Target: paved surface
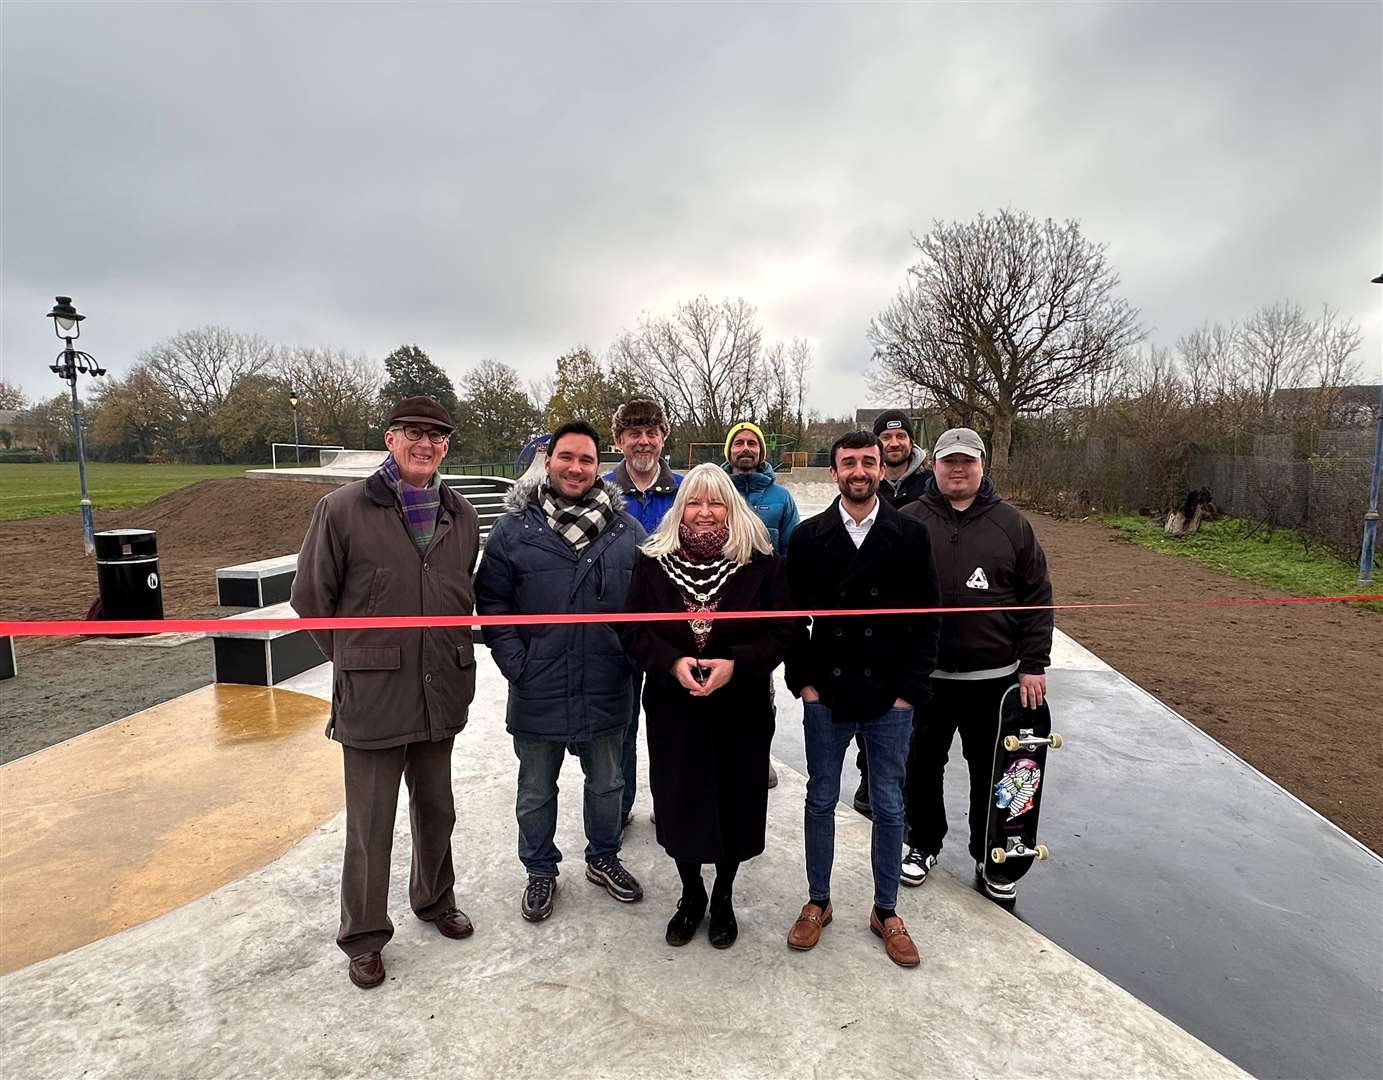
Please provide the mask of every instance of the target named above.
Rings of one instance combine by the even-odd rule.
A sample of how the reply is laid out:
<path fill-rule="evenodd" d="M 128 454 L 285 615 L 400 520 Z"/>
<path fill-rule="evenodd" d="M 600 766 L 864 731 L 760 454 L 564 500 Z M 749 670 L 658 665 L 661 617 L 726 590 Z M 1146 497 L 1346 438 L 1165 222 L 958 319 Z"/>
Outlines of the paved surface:
<path fill-rule="evenodd" d="M 462 1071 L 469 1075 L 664 1076 L 1213 1076 L 1241 1075 L 1228 1061 L 945 873 L 908 901 L 907 916 L 923 932 L 924 967 L 910 972 L 892 966 L 869 930 L 868 824 L 843 808 L 838 817 L 835 920 L 814 953 L 792 953 L 783 938 L 805 892 L 801 850 L 802 777 L 787 769 L 771 798 L 768 851 L 742 869 L 735 896 L 742 934 L 734 949 L 717 953 L 701 936 L 682 951 L 665 946 L 661 933 L 679 892 L 675 867 L 655 845 L 645 818 L 630 828 L 624 853 L 648 894 L 642 904 L 619 906 L 580 876 L 580 781 L 569 760 L 558 837 L 569 853 L 555 916 L 536 927 L 520 920 L 517 909 L 524 876 L 514 854 L 514 757 L 501 723 L 504 682 L 482 658 L 474 720 L 458 741 L 455 778 L 459 817 L 455 844 L 461 901 L 478 926 L 473 939 L 451 943 L 407 914 L 407 800 L 397 820 L 391 904 L 398 931 L 386 954 L 390 981 L 368 994 L 352 988 L 333 944 L 343 820 L 337 816 L 270 865 L 158 919 L 0 979 L 6 1076 L 271 1076 L 418 1075 Z M 324 668 L 294 681 L 295 689 L 321 692 Z"/>
<path fill-rule="evenodd" d="M 1257 1076 L 1351 1079 L 1383 1076 L 1383 861 L 1059 631 L 1049 678 L 1054 728 L 1065 736 L 1066 746 L 1049 754 L 1040 838 L 1052 848 L 1053 860 L 1034 866 L 1021 883 L 1016 915 Z M 966 773 L 958 739 L 953 746 L 946 782 L 950 827 L 941 865 L 960 877 L 972 870 L 966 852 Z M 780 693 L 775 754 L 797 769 L 805 770 L 799 704 Z M 842 789 L 847 801 L 854 788 L 853 753 Z M 912 897 L 905 893 L 899 909 L 907 917 Z"/>

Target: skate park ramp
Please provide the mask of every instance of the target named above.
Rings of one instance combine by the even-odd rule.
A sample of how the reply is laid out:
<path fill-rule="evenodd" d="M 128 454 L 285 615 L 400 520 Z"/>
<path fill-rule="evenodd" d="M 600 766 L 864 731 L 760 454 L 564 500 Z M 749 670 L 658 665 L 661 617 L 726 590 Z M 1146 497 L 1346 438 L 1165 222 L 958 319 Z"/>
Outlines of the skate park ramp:
<path fill-rule="evenodd" d="M 477 925 L 472 939 L 451 942 L 407 913 L 408 799 L 400 799 L 389 901 L 397 932 L 385 953 L 389 977 L 380 989 L 360 992 L 346 980 L 346 962 L 335 946 L 343 820 L 339 813 L 268 865 L 149 922 L 3 976 L 5 1072 L 15 1076 L 332 1076 L 433 1074 L 651 1077 L 914 1076 L 1243 1076 L 1228 1060 L 944 872 L 899 903 L 923 954 L 922 968 L 908 972 L 891 964 L 866 926 L 871 897 L 868 822 L 840 810 L 833 892 L 837 916 L 815 951 L 795 954 L 784 937 L 806 894 L 800 836 L 804 779 L 785 767 L 770 800 L 767 851 L 743 867 L 735 888 L 740 940 L 726 952 L 710 948 L 703 933 L 681 950 L 661 940 L 679 890 L 675 866 L 655 844 L 644 776 L 623 858 L 645 886 L 644 902 L 622 906 L 583 879 L 579 766 L 567 760 L 557 840 L 567 852 L 555 914 L 543 924 L 526 924 L 517 913 L 524 878 L 515 853 L 515 760 L 502 724 L 505 684 L 487 657 L 481 656 L 476 701 L 454 757 L 458 900 Z M 331 678 L 325 665 L 278 688 L 323 697 Z M 262 786 L 265 802 L 282 798 L 272 785 Z"/>

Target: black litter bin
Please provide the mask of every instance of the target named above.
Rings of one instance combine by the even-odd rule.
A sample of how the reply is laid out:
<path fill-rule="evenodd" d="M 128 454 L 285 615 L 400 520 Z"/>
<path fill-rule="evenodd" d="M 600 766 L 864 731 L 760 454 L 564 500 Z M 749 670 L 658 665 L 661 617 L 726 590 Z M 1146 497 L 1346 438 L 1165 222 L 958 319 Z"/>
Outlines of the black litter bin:
<path fill-rule="evenodd" d="M 161 583 L 155 531 L 140 529 L 118 529 L 94 533 L 94 538 L 102 617 L 109 620 L 163 619 L 163 612 Z"/>

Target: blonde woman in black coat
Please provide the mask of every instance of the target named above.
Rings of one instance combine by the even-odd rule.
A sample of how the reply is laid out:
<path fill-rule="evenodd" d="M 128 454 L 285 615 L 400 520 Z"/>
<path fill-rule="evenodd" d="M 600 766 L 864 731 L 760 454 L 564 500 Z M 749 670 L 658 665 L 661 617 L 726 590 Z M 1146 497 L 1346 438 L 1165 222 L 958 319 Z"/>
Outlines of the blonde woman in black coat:
<path fill-rule="evenodd" d="M 657 840 L 677 864 L 683 892 L 665 935 L 669 945 L 687 945 L 710 909 L 709 939 L 717 949 L 732 946 L 738 931 L 731 898 L 738 865 L 764 850 L 768 791 L 764 785 L 774 727 L 772 675 L 792 644 L 807 635 L 802 619 L 705 619 L 697 616 L 708 611 L 778 610 L 789 606 L 785 564 L 774 552 L 766 528 L 719 467 L 707 463 L 688 472 L 658 530 L 643 544 L 627 596 L 625 609 L 632 612 L 686 611 L 687 620 L 622 624 L 621 636 L 628 654 L 648 673 L 643 694 Z M 702 877 L 703 864 L 714 864 L 716 874 L 709 898 Z"/>

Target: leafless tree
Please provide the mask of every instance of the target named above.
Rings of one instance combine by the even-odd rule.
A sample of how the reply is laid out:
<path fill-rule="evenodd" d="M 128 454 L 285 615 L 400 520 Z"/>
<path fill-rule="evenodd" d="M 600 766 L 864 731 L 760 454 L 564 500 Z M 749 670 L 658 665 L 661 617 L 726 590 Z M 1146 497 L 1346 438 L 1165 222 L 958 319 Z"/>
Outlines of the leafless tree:
<path fill-rule="evenodd" d="M 611 347 L 611 363 L 616 375 L 625 375 L 663 402 L 673 424 L 684 427 L 694 439 L 723 432 L 733 420 L 753 415 L 762 397 L 761 333 L 755 308 L 742 298 L 713 302 L 703 295 L 678 304 L 670 316 L 641 316 L 635 328 L 624 330 Z"/>
<path fill-rule="evenodd" d="M 1319 392 L 1313 423 L 1317 430 L 1341 424 L 1348 407 L 1342 391 L 1358 378 L 1359 362 L 1353 357 L 1362 344 L 1362 331 L 1351 319 L 1342 319 L 1339 312 L 1323 303 L 1321 317 L 1316 326 L 1315 358 L 1316 380 Z"/>
<path fill-rule="evenodd" d="M 1295 301 L 1282 300 L 1258 309 L 1239 327 L 1238 344 L 1239 360 L 1263 416 L 1269 416 L 1274 407 L 1274 394 L 1281 388 L 1302 386 L 1309 379 L 1313 362 L 1313 350 L 1318 330 Z"/>
<path fill-rule="evenodd" d="M 1005 210 L 991 218 L 984 215 L 969 223 L 935 221 L 931 233 L 914 239 L 920 258 L 894 301 L 871 322 L 869 332 L 877 362 L 901 379 L 916 383 L 956 416 L 982 418 L 991 430 L 992 471 L 1001 485 L 1006 473 L 1014 419 L 1020 414 L 1068 402 L 1091 371 L 1103 369 L 1142 337 L 1137 310 L 1115 294 L 1120 279 L 1106 260 L 1104 247 L 1086 240 L 1076 222 L 1039 222 L 1024 213 Z"/>
<path fill-rule="evenodd" d="M 240 334 L 220 326 L 207 326 L 200 329 L 181 332 L 146 351 L 137 359 L 177 402 L 187 415 L 191 425 L 203 424 L 226 398 L 239 379 L 264 372 L 276 360 L 276 350 L 267 340 L 257 335 Z"/>
<path fill-rule="evenodd" d="M 304 426 L 304 439 L 353 447 L 368 447 L 376 434 L 381 421 L 378 402 L 384 376 L 379 365 L 365 356 L 338 349 L 298 347 L 283 352 L 277 367 L 279 375 L 298 392 Z"/>

